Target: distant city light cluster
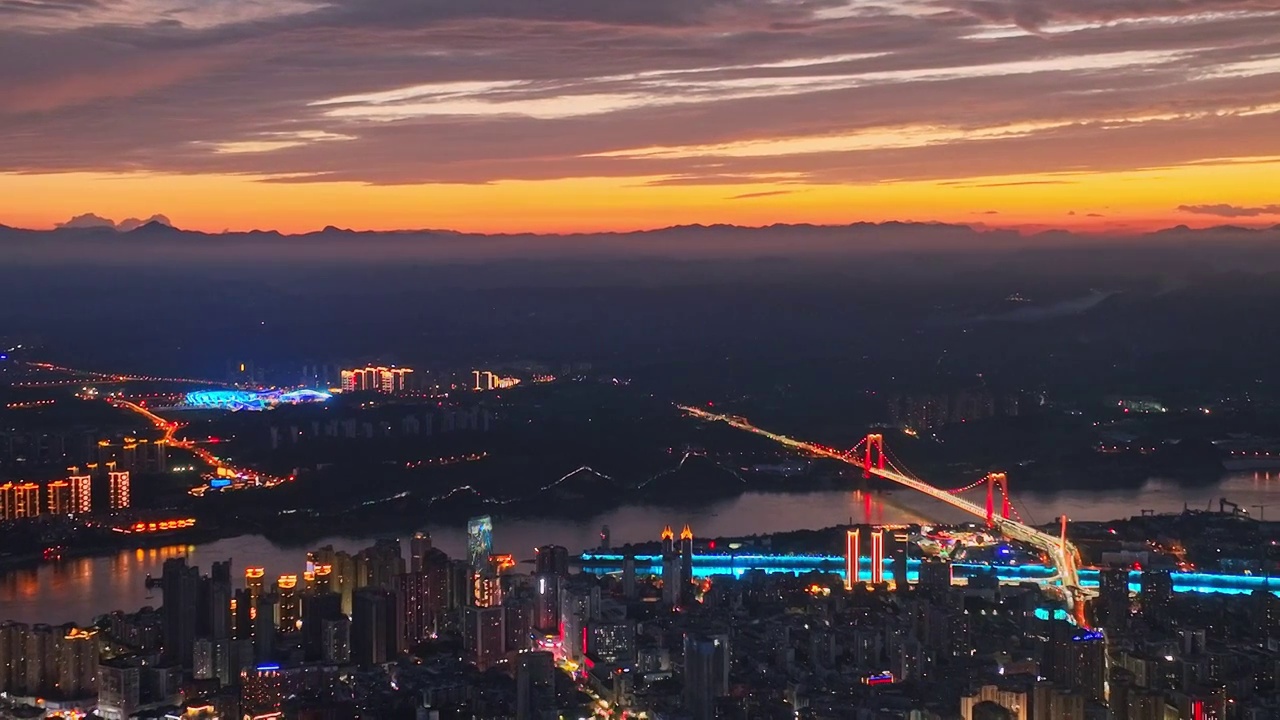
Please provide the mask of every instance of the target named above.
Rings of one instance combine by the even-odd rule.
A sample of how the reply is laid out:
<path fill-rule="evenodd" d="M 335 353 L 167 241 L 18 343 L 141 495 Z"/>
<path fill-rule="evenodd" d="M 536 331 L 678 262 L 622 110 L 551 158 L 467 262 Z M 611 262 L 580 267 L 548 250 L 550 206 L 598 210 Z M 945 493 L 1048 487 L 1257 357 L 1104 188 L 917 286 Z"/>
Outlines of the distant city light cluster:
<path fill-rule="evenodd" d="M 265 391 L 227 390 L 195 391 L 187 394 L 184 401 L 186 406 L 197 408 L 218 409 L 237 411 L 245 410 L 258 411 L 269 409 L 281 404 L 297 404 L 327 401 L 332 397 L 329 393 L 307 389 L 286 391 L 279 390 Z"/>
<path fill-rule="evenodd" d="M 510 377 L 502 377 L 490 371 L 473 370 L 473 391 L 487 391 L 512 388 L 521 382 L 518 378 Z"/>
<path fill-rule="evenodd" d="M 409 388 L 409 377 L 414 371 L 409 368 L 404 368 L 380 366 L 368 366 L 364 368 L 342 370 L 340 374 L 342 392 L 377 392 L 390 394 L 404 392 Z"/>

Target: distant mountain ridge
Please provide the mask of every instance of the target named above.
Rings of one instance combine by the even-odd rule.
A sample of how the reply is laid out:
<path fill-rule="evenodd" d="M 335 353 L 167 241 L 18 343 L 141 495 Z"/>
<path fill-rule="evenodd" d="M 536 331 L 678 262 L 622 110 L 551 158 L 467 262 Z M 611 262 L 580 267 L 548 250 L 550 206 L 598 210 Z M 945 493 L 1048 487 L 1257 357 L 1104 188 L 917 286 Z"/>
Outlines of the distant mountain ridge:
<path fill-rule="evenodd" d="M 378 231 L 344 229 L 331 226 L 307 233 L 285 234 L 272 229 L 216 233 L 179 229 L 157 214 L 145 222 L 131 219 L 118 224 L 95 215 L 81 215 L 68 225 L 47 231 L 0 227 L 0 246 L 11 263 L 42 264 L 70 261 L 98 264 L 226 263 L 231 262 L 375 263 L 384 261 L 601 260 L 624 258 L 723 259 L 886 256 L 907 253 L 926 255 L 1073 251 L 1082 249 L 1203 252 L 1212 260 L 1216 250 L 1241 250 L 1254 255 L 1275 251 L 1279 268 L 1280 226 L 1254 229 L 1228 225 L 1196 230 L 1183 225 L 1143 234 L 1084 234 L 1058 229 L 1023 235 L 1015 230 L 932 222 L 860 222 L 842 225 L 778 224 L 756 227 L 732 225 L 683 225 L 629 232 L 550 234 L 486 234 L 437 229 Z"/>

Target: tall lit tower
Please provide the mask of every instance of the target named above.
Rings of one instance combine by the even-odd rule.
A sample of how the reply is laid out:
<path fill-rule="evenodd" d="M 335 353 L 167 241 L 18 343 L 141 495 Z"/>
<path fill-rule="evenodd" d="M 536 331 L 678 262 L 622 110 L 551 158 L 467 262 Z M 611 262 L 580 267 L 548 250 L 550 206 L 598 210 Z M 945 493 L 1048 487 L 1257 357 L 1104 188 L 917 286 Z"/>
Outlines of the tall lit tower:
<path fill-rule="evenodd" d="M 410 541 L 410 561 L 409 566 L 410 572 L 417 573 L 422 572 L 424 568 L 423 561 L 427 554 L 432 548 L 432 539 L 430 534 L 425 532 L 417 532 L 412 537 Z"/>
<path fill-rule="evenodd" d="M 279 598 L 279 631 L 284 632 L 292 632 L 297 630 L 302 619 L 301 608 L 301 599 L 297 591 L 298 577 L 293 574 L 279 576 L 276 585 L 276 593 Z"/>
<path fill-rule="evenodd" d="M 110 510 L 128 509 L 131 505 L 130 482 L 130 474 L 128 470 L 117 470 L 114 463 L 108 463 L 108 498 Z"/>
<path fill-rule="evenodd" d="M 68 482 L 71 488 L 71 513 L 89 513 L 92 509 L 92 476 L 90 472 L 81 472 L 78 467 L 70 467 L 69 471 Z"/>
<path fill-rule="evenodd" d="M 662 552 L 664 556 L 672 553 L 674 549 L 674 533 L 671 527 L 668 525 L 663 528 L 661 534 Z"/>
<path fill-rule="evenodd" d="M 871 537 L 871 582 L 876 585 L 883 583 L 883 538 L 884 532 L 880 529 L 872 530 Z"/>
<path fill-rule="evenodd" d="M 680 538 L 680 588 L 681 604 L 686 605 L 691 598 L 693 577 L 692 570 L 693 543 L 694 537 L 690 526 L 686 524 L 682 530 Z"/>
<path fill-rule="evenodd" d="M 48 509 L 51 514 L 58 515 L 68 515 L 73 511 L 72 502 L 72 487 L 70 483 L 64 480 L 56 480 L 47 484 L 46 493 Z"/>
<path fill-rule="evenodd" d="M 256 608 L 259 599 L 264 593 L 264 584 L 265 568 L 261 567 L 246 567 L 245 572 L 245 588 L 249 591 L 250 608 Z"/>
<path fill-rule="evenodd" d="M 859 561 L 860 557 L 860 529 L 849 529 L 846 534 L 845 573 L 845 589 L 850 589 L 856 584 L 861 582 Z"/>

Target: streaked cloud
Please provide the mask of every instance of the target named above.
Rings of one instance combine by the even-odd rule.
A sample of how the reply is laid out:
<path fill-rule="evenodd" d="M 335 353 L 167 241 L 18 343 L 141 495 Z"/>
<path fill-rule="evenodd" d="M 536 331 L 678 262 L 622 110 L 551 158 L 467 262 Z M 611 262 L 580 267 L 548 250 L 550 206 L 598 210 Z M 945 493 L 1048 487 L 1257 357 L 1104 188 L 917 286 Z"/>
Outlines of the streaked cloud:
<path fill-rule="evenodd" d="M 548 3 L 519 0 L 24 0 L 0 4 L 0 171 L 25 176 L 72 173 L 254 178 L 258 184 L 477 185 L 607 179 L 639 197 L 663 189 L 713 186 L 719 200 L 775 197 L 811 203 L 803 188 L 932 182 L 943 188 L 1047 190 L 1086 184 L 1097 174 L 1268 161 L 1280 156 L 1280 9 L 1270 0 L 914 0 L 889 4 L 872 0 L 560 0 Z M 1215 199 L 1245 209 L 1265 206 L 1231 194 Z"/>
<path fill-rule="evenodd" d="M 1250 207 L 1244 207 L 1227 204 L 1210 204 L 1208 205 L 1182 205 L 1177 208 L 1179 212 L 1201 215 L 1209 215 L 1227 218 L 1247 218 L 1265 216 L 1280 216 L 1280 204 L 1273 204 Z"/>

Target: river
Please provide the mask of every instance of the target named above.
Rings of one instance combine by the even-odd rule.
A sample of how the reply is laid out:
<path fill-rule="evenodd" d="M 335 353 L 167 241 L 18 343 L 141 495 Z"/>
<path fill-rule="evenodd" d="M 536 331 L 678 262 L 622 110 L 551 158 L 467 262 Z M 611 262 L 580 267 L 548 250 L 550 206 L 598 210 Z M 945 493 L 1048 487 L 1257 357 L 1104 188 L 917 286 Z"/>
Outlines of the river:
<path fill-rule="evenodd" d="M 260 536 L 241 536 L 194 546 L 181 545 L 123 551 L 106 556 L 73 559 L 0 573 L 0 618 L 32 623 L 88 622 L 97 615 L 117 609 L 134 610 L 145 605 L 160 606 L 160 597 L 144 588 L 147 574 L 159 575 L 164 559 L 186 555 L 191 563 L 205 570 L 215 561 L 231 559 L 236 576 L 248 565 L 265 566 L 268 578 L 288 573 L 301 573 L 307 549 L 329 544 L 352 553 L 372 544 L 373 537 L 355 538 L 333 537 L 293 547 L 280 546 Z M 663 525 L 671 524 L 677 531 L 687 522 L 700 537 L 760 534 L 867 521 L 863 498 L 856 492 L 828 491 L 790 494 L 750 493 L 695 509 L 631 505 L 581 520 L 494 517 L 494 551 L 511 553 L 519 559 L 529 559 L 535 546 L 558 543 L 575 552 L 598 545 L 601 526 L 609 525 L 613 545 L 656 539 Z M 1144 509 L 1160 512 L 1179 512 L 1185 507 L 1217 509 L 1218 499 L 1224 497 L 1256 515 L 1263 504 L 1280 520 L 1280 474 L 1232 473 L 1211 484 L 1188 486 L 1165 480 L 1152 480 L 1140 486 L 1107 490 L 1012 491 L 1016 506 L 1026 522 L 1045 523 L 1064 513 L 1074 520 L 1108 520 L 1137 514 Z M 965 520 L 952 509 L 906 490 L 876 494 L 870 521 L 890 523 Z M 465 556 L 465 528 L 458 525 L 426 525 L 435 545 L 454 557 Z M 973 501 L 983 504 L 982 490 L 971 491 Z"/>

